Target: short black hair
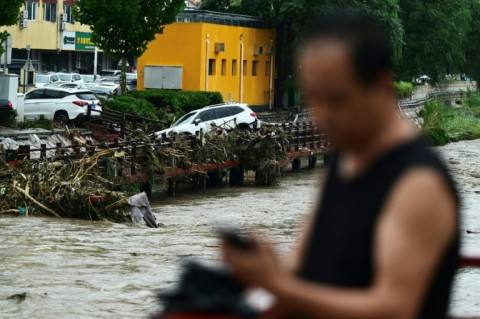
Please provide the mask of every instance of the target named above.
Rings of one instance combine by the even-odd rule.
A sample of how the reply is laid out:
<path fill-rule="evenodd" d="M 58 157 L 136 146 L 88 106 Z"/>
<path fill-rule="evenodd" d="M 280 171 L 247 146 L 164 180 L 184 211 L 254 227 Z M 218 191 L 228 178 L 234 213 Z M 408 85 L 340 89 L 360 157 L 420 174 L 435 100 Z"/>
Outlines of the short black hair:
<path fill-rule="evenodd" d="M 381 73 L 387 71 L 393 72 L 394 67 L 393 58 L 393 51 L 390 37 L 388 32 L 384 25 L 372 15 L 366 12 L 352 9 L 347 9 L 331 8 L 317 15 L 307 27 L 303 41 L 303 45 L 306 46 L 316 41 L 323 39 L 331 39 L 345 42 L 351 54 L 355 73 L 358 79 L 365 85 L 373 84 Z"/>

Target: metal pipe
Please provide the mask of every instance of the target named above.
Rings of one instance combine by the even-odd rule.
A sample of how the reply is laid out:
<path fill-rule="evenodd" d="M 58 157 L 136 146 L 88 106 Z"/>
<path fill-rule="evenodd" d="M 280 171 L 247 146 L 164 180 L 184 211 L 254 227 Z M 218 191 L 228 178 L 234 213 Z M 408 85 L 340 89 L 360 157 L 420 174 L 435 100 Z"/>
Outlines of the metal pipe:
<path fill-rule="evenodd" d="M 209 51 L 210 47 L 209 34 L 207 34 L 206 39 L 206 53 L 205 64 L 206 62 L 205 69 L 205 91 L 208 91 L 209 89 Z"/>
<path fill-rule="evenodd" d="M 97 74 L 98 70 L 97 71 L 98 59 L 98 50 L 97 46 L 95 46 L 94 55 L 94 80 L 98 79 L 97 78 Z"/>
<path fill-rule="evenodd" d="M 240 37 L 240 83 L 239 102 L 242 103 L 243 103 L 243 99 L 244 83 L 243 84 L 244 78 L 244 52 L 243 33 Z"/>

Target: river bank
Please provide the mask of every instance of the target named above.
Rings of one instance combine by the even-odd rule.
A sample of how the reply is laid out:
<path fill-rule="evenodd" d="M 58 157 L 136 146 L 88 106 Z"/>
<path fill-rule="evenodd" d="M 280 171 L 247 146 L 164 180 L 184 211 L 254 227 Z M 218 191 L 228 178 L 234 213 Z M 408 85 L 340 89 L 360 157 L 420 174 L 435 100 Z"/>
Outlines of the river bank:
<path fill-rule="evenodd" d="M 293 246 L 302 221 L 312 209 L 324 178 L 324 170 L 319 168 L 312 171 L 303 171 L 286 174 L 277 186 L 259 188 L 254 186 L 215 188 L 188 193 L 183 191 L 174 198 L 161 197 L 153 202 L 154 212 L 162 227 L 158 229 L 147 229 L 143 226 L 49 218 L 20 218 L 6 217 L 0 218 L 2 233 L 0 237 L 0 283 L 0 318 L 34 318 L 51 319 L 60 317 L 65 319 L 88 318 L 146 318 L 155 308 L 154 289 L 170 287 L 177 278 L 180 262 L 188 257 L 212 263 L 218 262 L 218 242 L 211 229 L 219 224 L 252 226 L 278 244 L 278 251 L 286 252 Z M 476 193 L 480 181 L 480 141 L 465 141 L 437 148 L 450 164 L 459 183 L 464 203 L 462 214 L 462 239 L 464 252 L 480 252 L 480 235 L 465 230 L 480 230 L 480 195 Z M 452 313 L 456 315 L 480 316 L 480 270 L 459 270 L 452 301 Z"/>

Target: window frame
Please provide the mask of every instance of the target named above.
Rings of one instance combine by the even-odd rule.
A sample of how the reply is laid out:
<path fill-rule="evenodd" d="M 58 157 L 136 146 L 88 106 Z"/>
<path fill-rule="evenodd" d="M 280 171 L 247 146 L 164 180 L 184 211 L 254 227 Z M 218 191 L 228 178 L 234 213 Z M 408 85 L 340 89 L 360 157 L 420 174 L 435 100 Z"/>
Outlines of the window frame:
<path fill-rule="evenodd" d="M 29 1 L 25 1 L 25 11 L 29 12 L 28 13 L 28 15 L 27 20 L 32 21 L 37 21 L 38 17 L 38 2 Z"/>
<path fill-rule="evenodd" d="M 252 70 L 251 75 L 253 76 L 257 76 L 258 74 L 259 61 L 257 60 L 253 60 L 252 63 Z"/>
<path fill-rule="evenodd" d="M 216 74 L 216 59 L 209 59 L 208 62 L 208 75 L 211 76 L 215 76 Z"/>
<path fill-rule="evenodd" d="M 55 3 L 43 3 L 43 20 L 49 22 L 55 23 L 57 20 L 57 4 Z M 49 15 L 48 19 L 47 17 L 47 12 Z"/>
<path fill-rule="evenodd" d="M 75 24 L 75 21 L 72 14 L 73 10 L 72 11 L 72 6 L 66 5 L 64 5 L 63 8 L 63 13 L 67 15 L 67 19 L 66 22 L 71 24 Z"/>
<path fill-rule="evenodd" d="M 237 59 L 233 59 L 232 62 L 232 76 L 237 76 L 238 64 L 238 63 Z"/>

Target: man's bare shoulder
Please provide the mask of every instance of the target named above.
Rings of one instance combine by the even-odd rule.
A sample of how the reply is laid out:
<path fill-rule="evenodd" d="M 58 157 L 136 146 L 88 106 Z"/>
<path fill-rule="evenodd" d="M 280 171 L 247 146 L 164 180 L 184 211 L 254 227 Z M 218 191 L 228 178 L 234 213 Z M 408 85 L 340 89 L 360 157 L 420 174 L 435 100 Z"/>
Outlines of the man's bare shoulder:
<path fill-rule="evenodd" d="M 426 167 L 418 167 L 411 169 L 405 173 L 395 186 L 388 201 L 387 210 L 386 214 L 391 218 L 401 223 L 413 232 L 417 232 L 437 238 L 442 237 L 446 239 L 451 238 L 456 228 L 457 224 L 458 205 L 456 196 L 446 177 L 438 170 Z"/>

